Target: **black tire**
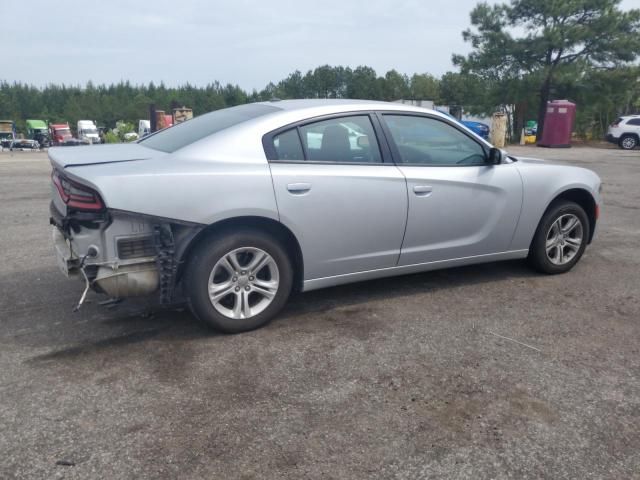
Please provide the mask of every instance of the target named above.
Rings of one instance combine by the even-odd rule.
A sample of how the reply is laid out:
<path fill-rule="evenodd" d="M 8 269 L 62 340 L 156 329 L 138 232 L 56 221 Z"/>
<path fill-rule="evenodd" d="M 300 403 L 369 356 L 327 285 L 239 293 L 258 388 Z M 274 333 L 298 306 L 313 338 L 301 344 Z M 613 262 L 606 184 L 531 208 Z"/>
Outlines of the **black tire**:
<path fill-rule="evenodd" d="M 569 271 L 579 260 L 583 254 L 590 237 L 590 226 L 588 218 L 583 208 L 574 202 L 564 200 L 560 200 L 553 203 L 547 210 L 543 216 L 538 226 L 531 244 L 527 261 L 531 267 L 540 272 L 548 274 L 560 274 Z M 567 263 L 560 265 L 552 262 L 547 253 L 546 245 L 547 241 L 547 237 L 553 224 L 562 216 L 572 214 L 580 221 L 582 229 L 582 241 L 580 246 L 572 258 Z"/>
<path fill-rule="evenodd" d="M 619 144 L 620 148 L 627 150 L 632 150 L 638 146 L 638 139 L 639 138 L 634 135 L 629 134 L 625 134 L 620 137 Z"/>
<path fill-rule="evenodd" d="M 292 263 L 282 245 L 277 239 L 270 235 L 255 229 L 246 228 L 214 234 L 201 241 L 190 256 L 184 278 L 185 294 L 192 313 L 205 324 L 221 332 L 228 333 L 237 333 L 252 330 L 265 325 L 284 307 L 292 290 L 293 278 L 293 272 Z M 208 293 L 209 278 L 217 262 L 230 252 L 243 248 L 257 248 L 269 254 L 277 266 L 279 277 L 279 282 L 277 291 L 271 302 L 264 310 L 249 318 L 231 318 L 220 313 L 213 305 Z"/>

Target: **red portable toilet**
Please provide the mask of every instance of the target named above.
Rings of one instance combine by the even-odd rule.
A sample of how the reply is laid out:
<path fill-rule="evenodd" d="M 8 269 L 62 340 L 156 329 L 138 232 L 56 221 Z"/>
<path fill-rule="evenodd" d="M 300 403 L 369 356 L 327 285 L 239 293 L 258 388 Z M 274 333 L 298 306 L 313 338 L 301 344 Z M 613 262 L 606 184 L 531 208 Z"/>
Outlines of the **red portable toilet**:
<path fill-rule="evenodd" d="M 542 136 L 537 145 L 542 147 L 561 148 L 570 148 L 571 137 L 575 119 L 576 105 L 568 100 L 555 100 L 547 103 L 547 107 L 543 129 Z"/>

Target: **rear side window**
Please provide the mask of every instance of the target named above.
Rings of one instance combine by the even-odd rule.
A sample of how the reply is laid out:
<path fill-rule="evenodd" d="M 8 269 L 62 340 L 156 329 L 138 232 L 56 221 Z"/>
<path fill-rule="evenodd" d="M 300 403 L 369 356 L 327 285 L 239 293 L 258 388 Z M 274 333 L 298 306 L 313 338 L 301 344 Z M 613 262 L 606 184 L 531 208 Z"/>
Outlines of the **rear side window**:
<path fill-rule="evenodd" d="M 147 147 L 169 153 L 175 152 L 177 150 L 217 132 L 249 120 L 281 110 L 272 106 L 260 104 L 247 104 L 215 111 L 197 117 L 146 137 L 138 142 Z"/>
<path fill-rule="evenodd" d="M 284 160 L 297 161 L 304 160 L 304 155 L 297 129 L 294 128 L 277 135 L 274 137 L 273 142 L 277 157 L 278 160 Z"/>
<path fill-rule="evenodd" d="M 370 118 L 364 114 L 359 116 L 339 117 L 308 124 L 300 127 L 300 135 L 305 145 L 309 160 L 326 162 L 347 163 L 381 163 L 382 159 L 375 134 Z"/>
<path fill-rule="evenodd" d="M 627 125 L 629 125 L 640 126 L 640 118 L 634 118 L 627 121 Z"/>
<path fill-rule="evenodd" d="M 316 162 L 339 163 L 382 163 L 382 158 L 377 138 L 370 117 L 366 115 L 354 115 L 350 116 L 337 117 L 306 124 L 279 133 L 273 137 L 270 144 L 264 144 L 270 160 L 289 161 L 299 161 L 304 160 Z"/>

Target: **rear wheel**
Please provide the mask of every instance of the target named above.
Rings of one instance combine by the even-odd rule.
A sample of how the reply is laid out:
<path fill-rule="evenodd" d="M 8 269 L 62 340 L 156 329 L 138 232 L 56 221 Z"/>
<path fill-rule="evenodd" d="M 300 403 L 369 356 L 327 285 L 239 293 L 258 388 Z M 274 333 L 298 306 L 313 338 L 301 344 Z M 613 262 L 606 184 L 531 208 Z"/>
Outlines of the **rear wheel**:
<path fill-rule="evenodd" d="M 623 135 L 620 139 L 619 145 L 622 149 L 629 150 L 633 150 L 638 144 L 638 139 L 636 136 L 632 135 Z"/>
<path fill-rule="evenodd" d="M 584 252 L 590 233 L 590 228 L 587 216 L 583 208 L 574 202 L 566 201 L 558 201 L 551 206 L 540 221 L 530 248 L 528 259 L 529 264 L 538 271 L 549 274 L 557 274 L 567 272 L 577 263 Z"/>
<path fill-rule="evenodd" d="M 281 245 L 275 238 L 256 230 L 246 229 L 219 236 L 211 237 L 210 241 L 203 241 L 192 255 L 186 272 L 186 291 L 192 312 L 201 320 L 217 330 L 228 333 L 236 333 L 257 328 L 271 320 L 284 306 L 291 292 L 293 276 L 291 262 Z"/>

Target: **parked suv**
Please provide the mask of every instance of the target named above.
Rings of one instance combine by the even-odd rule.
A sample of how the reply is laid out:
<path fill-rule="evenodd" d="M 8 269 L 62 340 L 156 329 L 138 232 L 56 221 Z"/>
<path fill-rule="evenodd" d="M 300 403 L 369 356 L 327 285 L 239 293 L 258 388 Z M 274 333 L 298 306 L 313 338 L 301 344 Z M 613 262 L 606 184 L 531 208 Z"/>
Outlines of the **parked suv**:
<path fill-rule="evenodd" d="M 627 150 L 631 150 L 637 147 L 640 143 L 640 115 L 621 116 L 609 126 L 606 138 L 609 142 L 618 144 L 620 148 Z"/>

